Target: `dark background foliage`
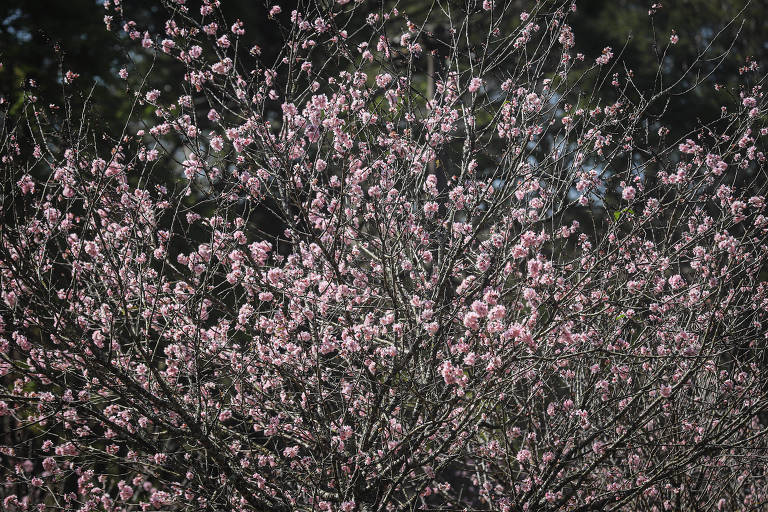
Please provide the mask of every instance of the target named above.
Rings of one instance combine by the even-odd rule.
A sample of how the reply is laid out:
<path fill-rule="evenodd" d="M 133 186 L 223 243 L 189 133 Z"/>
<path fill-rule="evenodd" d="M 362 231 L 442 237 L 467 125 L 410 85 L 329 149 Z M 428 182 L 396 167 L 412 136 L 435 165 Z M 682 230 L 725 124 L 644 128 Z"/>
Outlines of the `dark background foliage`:
<path fill-rule="evenodd" d="M 717 115 L 725 95 L 734 93 L 730 86 L 747 59 L 761 61 L 768 51 L 768 42 L 764 36 L 768 9 L 764 3 L 741 0 L 683 0 L 665 4 L 652 15 L 648 15 L 652 2 L 645 0 L 592 0 L 578 3 L 577 14 L 571 18 L 578 47 L 590 61 L 609 45 L 633 73 L 640 90 L 673 83 L 689 66 L 697 69 L 679 84 L 680 92 L 693 85 L 692 80 L 706 77 L 703 87 L 670 103 L 666 123 L 674 135 L 684 133 L 699 120 L 705 121 Z M 22 86 L 32 79 L 37 83 L 36 94 L 48 101 L 62 97 L 62 73 L 70 69 L 78 73 L 81 93 L 91 93 L 96 120 L 110 130 L 119 130 L 130 110 L 133 98 L 124 93 L 125 83 L 116 75 L 119 69 L 129 63 L 142 69 L 154 65 L 153 75 L 169 87 L 179 82 L 172 77 L 179 71 L 167 62 L 151 62 L 128 51 L 130 47 L 120 30 L 106 31 L 104 27 L 104 10 L 97 0 L 77 0 L 66 2 L 55 0 L 4 0 L 0 5 L 0 95 L 4 101 L 20 107 Z M 265 53 L 264 62 L 277 58 L 283 37 L 267 19 L 268 4 L 246 0 L 226 0 L 221 6 L 230 19 L 242 19 Z M 128 0 L 124 3 L 127 14 L 144 28 L 161 29 L 166 17 L 160 3 L 147 0 Z M 409 0 L 399 4 L 417 15 L 423 2 Z M 673 29 L 680 39 L 673 51 L 665 51 Z M 281 2 L 284 17 L 291 11 L 293 2 Z M 605 97 L 611 94 L 609 84 L 603 84 Z M 715 83 L 726 85 L 721 91 L 714 90 Z M 373 11 L 380 2 L 370 2 Z M 722 63 L 719 58 L 730 49 Z M 656 72 L 661 62 L 662 74 Z"/>

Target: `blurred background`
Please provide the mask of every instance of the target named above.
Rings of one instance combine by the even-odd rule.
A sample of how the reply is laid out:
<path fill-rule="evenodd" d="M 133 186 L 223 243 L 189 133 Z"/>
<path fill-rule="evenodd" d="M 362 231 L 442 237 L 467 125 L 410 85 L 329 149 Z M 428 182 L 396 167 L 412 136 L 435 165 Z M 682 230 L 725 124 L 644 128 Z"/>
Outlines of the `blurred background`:
<path fill-rule="evenodd" d="M 704 76 L 718 66 L 705 82 L 711 87 L 702 87 L 671 105 L 667 125 L 674 133 L 682 133 L 701 120 L 717 115 L 729 88 L 748 59 L 761 62 L 768 49 L 767 32 L 768 2 L 739 0 L 676 0 L 672 2 L 652 2 L 648 0 L 589 0 L 577 2 L 578 9 L 570 19 L 575 35 L 577 49 L 589 57 L 600 54 L 603 47 L 610 46 L 633 69 L 638 85 L 652 86 L 655 80 L 670 80 L 691 64 L 700 67 L 699 76 Z M 23 87 L 31 78 L 37 85 L 36 94 L 48 101 L 62 96 L 62 73 L 70 69 L 80 74 L 78 81 L 84 94 L 92 94 L 95 122 L 110 130 L 121 128 L 134 99 L 125 92 L 126 83 L 116 75 L 121 67 L 147 71 L 152 64 L 155 81 L 175 84 L 180 70 L 170 61 L 159 64 L 131 51 L 135 46 L 117 26 L 110 32 L 105 29 L 103 2 L 99 0 L 2 0 L 0 6 L 0 97 L 18 108 L 22 103 Z M 221 8 L 230 19 L 242 18 L 250 36 L 257 38 L 266 62 L 279 53 L 283 37 L 266 15 L 271 4 L 252 0 L 224 0 Z M 154 32 L 161 31 L 166 17 L 160 2 L 152 0 L 124 0 L 124 8 L 138 25 Z M 395 4 L 416 21 L 427 12 L 430 3 L 423 0 L 404 0 Z M 373 13 L 392 2 L 363 0 Z M 673 51 L 663 52 L 673 31 L 680 39 Z M 291 0 L 281 3 L 285 22 L 296 2 Z M 474 0 L 450 0 L 459 7 Z M 704 51 L 706 60 L 696 62 L 696 56 Z M 528 1 L 515 1 L 523 11 Z M 726 85 L 720 92 L 715 90 L 714 83 Z M 606 95 L 610 95 L 610 84 L 605 83 Z M 199 2 L 188 1 L 191 10 Z M 718 57 L 727 52 L 721 63 Z"/>

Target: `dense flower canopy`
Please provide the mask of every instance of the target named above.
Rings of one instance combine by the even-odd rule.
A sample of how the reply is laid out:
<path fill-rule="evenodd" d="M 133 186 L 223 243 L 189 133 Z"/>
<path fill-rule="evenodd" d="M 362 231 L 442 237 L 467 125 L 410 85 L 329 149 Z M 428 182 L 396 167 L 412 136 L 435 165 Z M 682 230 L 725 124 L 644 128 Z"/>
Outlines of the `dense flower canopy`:
<path fill-rule="evenodd" d="M 28 88 L 20 115 L 5 111 L 2 124 L 3 222 L 0 232 L 0 405 L 3 508 L 7 510 L 361 510 L 747 510 L 768 503 L 766 461 L 768 417 L 768 242 L 765 103 L 760 66 L 748 62 L 719 119 L 702 120 L 681 140 L 671 140 L 663 121 L 668 103 L 712 83 L 683 69 L 677 82 L 640 86 L 616 47 L 583 56 L 568 22 L 577 4 L 560 0 L 522 2 L 436 1 L 426 16 L 413 20 L 405 7 L 359 1 L 303 2 L 295 9 L 267 6 L 285 44 L 276 62 L 265 62 L 245 23 L 223 17 L 218 0 L 168 1 L 164 33 L 151 33 L 131 19 L 128 1 L 106 0 L 105 25 L 134 42 L 134 57 L 184 66 L 177 84 L 157 83 L 127 66 L 117 71 L 136 103 L 122 133 L 99 133 L 67 93 L 59 106 Z M 61 71 L 64 91 L 80 88 L 77 70 Z M 673 52 L 679 36 L 663 34 L 663 52 Z"/>

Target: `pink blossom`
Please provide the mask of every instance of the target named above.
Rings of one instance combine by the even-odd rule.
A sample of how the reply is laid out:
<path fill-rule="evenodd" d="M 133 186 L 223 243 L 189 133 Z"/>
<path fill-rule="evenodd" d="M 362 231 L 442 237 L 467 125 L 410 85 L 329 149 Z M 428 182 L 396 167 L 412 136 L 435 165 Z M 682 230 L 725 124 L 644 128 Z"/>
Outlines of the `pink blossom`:
<path fill-rule="evenodd" d="M 42 463 L 44 470 L 48 472 L 52 472 L 56 470 L 57 466 L 57 464 L 54 458 L 50 457 L 46 457 L 43 461 Z"/>
<path fill-rule="evenodd" d="M 673 290 L 676 290 L 682 288 L 685 284 L 685 282 L 683 278 L 678 274 L 671 276 L 668 281 Z"/>
<path fill-rule="evenodd" d="M 130 486 L 125 484 L 122 480 L 118 485 L 120 498 L 124 501 L 127 501 L 133 496 L 134 492 L 133 488 Z"/>
<path fill-rule="evenodd" d="M 608 63 L 613 56 L 613 53 L 611 47 L 607 47 L 602 50 L 602 55 L 596 59 L 596 63 L 599 65 L 604 65 Z"/>
<path fill-rule="evenodd" d="M 64 83 L 67 84 L 71 84 L 74 80 L 80 76 L 78 73 L 75 73 L 69 70 L 65 73 L 64 79 Z"/>
<path fill-rule="evenodd" d="M 212 65 L 211 68 L 212 71 L 217 74 L 224 75 L 228 73 L 232 69 L 233 63 L 231 59 L 228 57 Z"/>
<path fill-rule="evenodd" d="M 476 313 L 480 318 L 484 317 L 488 315 L 488 306 L 485 302 L 479 301 L 474 301 L 471 306 L 472 311 Z"/>
<path fill-rule="evenodd" d="M 297 456 L 299 451 L 299 447 L 300 446 L 296 445 L 291 447 L 286 447 L 283 451 L 283 456 L 289 458 L 293 458 Z"/>
<path fill-rule="evenodd" d="M 216 151 L 221 151 L 223 148 L 223 140 L 220 136 L 215 136 L 210 139 L 210 144 L 212 149 Z"/>
<path fill-rule="evenodd" d="M 385 73 L 383 74 L 377 75 L 376 79 L 376 83 L 378 87 L 383 88 L 388 86 L 391 82 L 393 78 L 392 77 L 389 73 Z"/>
<path fill-rule="evenodd" d="M 468 88 L 469 92 L 474 93 L 478 91 L 483 84 L 483 80 L 480 78 L 475 77 L 471 80 Z"/>
<path fill-rule="evenodd" d="M 29 194 L 34 193 L 35 189 L 35 183 L 30 175 L 26 174 L 16 183 L 21 188 L 22 194 Z"/>
<path fill-rule="evenodd" d="M 465 314 L 463 322 L 466 327 L 471 330 L 475 330 L 479 329 L 479 323 L 480 315 L 473 311 L 472 311 Z"/>

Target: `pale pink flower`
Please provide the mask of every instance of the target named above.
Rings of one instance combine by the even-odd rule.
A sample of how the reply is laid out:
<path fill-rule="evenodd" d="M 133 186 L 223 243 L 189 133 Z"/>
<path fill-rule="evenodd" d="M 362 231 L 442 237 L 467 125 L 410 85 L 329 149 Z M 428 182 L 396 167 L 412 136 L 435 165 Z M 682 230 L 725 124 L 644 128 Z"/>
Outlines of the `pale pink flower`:
<path fill-rule="evenodd" d="M 673 290 L 676 290 L 682 288 L 685 284 L 685 282 L 681 275 L 677 274 L 672 276 L 671 276 L 668 281 Z"/>
<path fill-rule="evenodd" d="M 474 93 L 479 90 L 482 86 L 484 81 L 480 78 L 475 77 L 471 79 L 470 83 L 468 88 L 469 92 Z"/>
<path fill-rule="evenodd" d="M 595 62 L 599 65 L 604 65 L 608 63 L 613 56 L 613 53 L 611 47 L 607 47 L 603 49 L 602 54 L 601 56 L 597 58 Z"/>

